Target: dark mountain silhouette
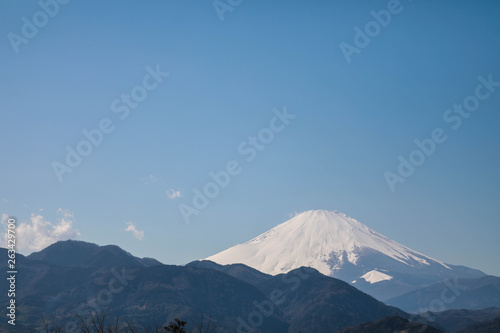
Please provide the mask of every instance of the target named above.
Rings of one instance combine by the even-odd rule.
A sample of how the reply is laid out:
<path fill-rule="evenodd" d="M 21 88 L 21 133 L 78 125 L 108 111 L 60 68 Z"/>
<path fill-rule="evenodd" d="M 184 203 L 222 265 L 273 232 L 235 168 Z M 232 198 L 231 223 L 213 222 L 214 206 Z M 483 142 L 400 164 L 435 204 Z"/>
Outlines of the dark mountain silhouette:
<path fill-rule="evenodd" d="M 68 267 L 107 267 L 111 266 L 118 267 L 146 267 L 158 265 L 162 265 L 162 263 L 153 258 L 139 258 L 134 256 L 115 245 L 100 246 L 82 241 L 68 240 L 58 242 L 51 245 L 41 251 L 33 253 L 28 256 L 29 259 L 43 261 L 54 265 Z"/>
<path fill-rule="evenodd" d="M 457 333 L 491 333 L 500 332 L 500 317 L 498 317 L 488 322 L 478 323 L 472 324 L 461 330 Z"/>
<path fill-rule="evenodd" d="M 54 324 L 59 325 L 68 330 L 79 323 L 77 315 L 86 316 L 88 310 L 108 312 L 108 316 L 116 316 L 141 325 L 147 326 L 155 322 L 165 324 L 177 317 L 193 323 L 199 321 L 200 315 L 211 316 L 217 320 L 218 332 L 234 331 L 238 326 L 238 318 L 254 311 L 254 302 L 263 302 L 267 297 L 255 287 L 219 271 L 192 267 L 161 265 L 146 267 L 131 266 L 127 260 L 127 266 L 120 267 L 115 264 L 123 257 L 121 251 L 116 251 L 117 259 L 114 266 L 89 267 L 88 260 L 81 261 L 83 267 L 64 267 L 50 264 L 56 260 L 50 254 L 58 252 L 45 252 L 47 262 L 22 257 L 22 274 L 18 274 L 17 285 L 19 292 L 16 296 L 18 321 L 15 327 L 29 332 L 41 327 L 42 315 Z M 272 333 L 287 332 L 288 323 L 281 319 L 279 311 L 266 318 L 256 331 Z M 84 251 L 92 247 L 79 243 Z M 8 328 L 7 323 L 1 322 L 0 327 L 4 329 Z M 6 299 L 2 298 L 0 305 L 7 306 Z M 5 265 L 2 261 L 0 268 L 5 269 Z"/>
<path fill-rule="evenodd" d="M 77 315 L 85 315 L 88 310 L 98 311 L 105 310 L 110 317 L 118 316 L 122 319 L 146 326 L 154 322 L 162 324 L 170 322 L 176 317 L 191 323 L 199 321 L 200 315 L 213 318 L 218 326 L 217 332 L 267 332 L 271 333 L 300 332 L 333 332 L 341 327 L 351 326 L 393 315 L 408 316 L 403 311 L 387 306 L 344 282 L 323 275 L 313 269 L 300 268 L 277 276 L 268 276 L 246 266 L 237 264 L 224 267 L 208 262 L 194 263 L 187 266 L 155 265 L 148 267 L 144 262 L 115 246 L 100 246 L 83 242 L 58 242 L 39 252 L 26 257 L 18 255 L 20 273 L 17 282 L 18 291 L 16 295 L 18 322 L 15 327 L 28 332 L 40 327 L 42 315 L 54 324 L 58 324 L 65 328 L 78 324 Z M 7 306 L 7 300 L 0 299 L 0 306 Z M 5 269 L 6 262 L 0 262 L 0 269 Z M 7 254 L 4 248 L 0 255 Z"/>
<path fill-rule="evenodd" d="M 273 276 L 261 272 L 255 269 L 250 267 L 243 264 L 237 264 L 221 265 L 211 261 L 207 260 L 202 260 L 200 261 L 194 261 L 185 265 L 188 266 L 211 269 L 223 272 L 234 277 L 251 284 L 255 285 L 272 277 Z"/>
<path fill-rule="evenodd" d="M 430 326 L 420 323 L 410 322 L 406 319 L 396 316 L 392 316 L 376 321 L 368 323 L 363 324 L 356 327 L 351 327 L 342 329 L 337 331 L 336 333 L 438 333 L 442 331 Z"/>
<path fill-rule="evenodd" d="M 362 323 L 393 315 L 409 316 L 405 312 L 388 306 L 372 297 L 358 290 L 349 284 L 337 279 L 326 276 L 311 268 L 300 268 L 285 274 L 280 274 L 262 282 L 258 286 L 270 299 L 274 298 L 281 302 L 278 308 L 283 310 L 284 319 L 291 323 L 289 333 L 302 332 L 331 333 L 343 327 L 358 325 Z"/>
<path fill-rule="evenodd" d="M 471 324 L 489 321 L 500 315 L 500 307 L 492 307 L 480 310 L 450 310 L 439 312 L 429 312 L 418 315 L 413 315 L 409 316 L 402 315 L 402 317 L 408 318 L 413 322 L 418 322 L 429 325 L 435 328 L 440 329 L 445 332 L 456 332 Z M 189 264 L 198 267 L 203 267 L 222 271 L 236 277 L 246 278 L 248 282 L 253 284 L 260 288 L 266 285 L 262 282 L 274 277 L 263 273 L 242 264 L 220 265 L 211 261 L 205 260 L 203 261 L 196 261 Z M 489 276 L 484 278 L 478 279 L 478 286 L 483 286 L 494 285 L 498 278 Z M 251 276 L 258 274 L 256 279 Z M 401 328 L 402 330 L 405 326 L 404 324 Z M 459 283 L 458 287 L 463 286 Z M 233 271 L 235 267 L 239 268 Z M 453 283 L 448 285 L 454 286 Z M 292 325 L 291 329 L 294 329 Z"/>

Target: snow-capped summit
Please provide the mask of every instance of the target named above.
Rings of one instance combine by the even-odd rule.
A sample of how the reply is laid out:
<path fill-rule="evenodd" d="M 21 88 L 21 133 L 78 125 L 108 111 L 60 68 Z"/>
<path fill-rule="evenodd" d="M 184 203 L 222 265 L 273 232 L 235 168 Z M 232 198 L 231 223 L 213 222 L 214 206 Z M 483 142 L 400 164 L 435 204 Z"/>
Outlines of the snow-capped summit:
<path fill-rule="evenodd" d="M 467 268 L 448 265 L 412 250 L 380 234 L 354 219 L 338 211 L 310 210 L 300 214 L 245 243 L 237 245 L 205 259 L 222 264 L 242 263 L 268 274 L 280 274 L 303 266 L 312 267 L 324 274 L 341 279 L 381 299 L 385 299 L 420 287 L 427 284 L 439 282 L 445 278 L 462 277 L 481 277 L 484 273 Z"/>
<path fill-rule="evenodd" d="M 247 242 L 233 247 L 206 259 L 222 264 L 231 264 L 236 259 L 267 274 L 279 274 L 303 266 L 313 267 L 325 275 L 335 276 L 335 272 L 348 263 L 356 265 L 364 250 L 369 249 L 377 251 L 406 265 L 413 265 L 417 264 L 428 265 L 431 261 L 450 269 L 442 263 L 411 250 L 392 240 L 376 232 L 354 219 L 337 211 L 311 210 L 302 213 Z"/>

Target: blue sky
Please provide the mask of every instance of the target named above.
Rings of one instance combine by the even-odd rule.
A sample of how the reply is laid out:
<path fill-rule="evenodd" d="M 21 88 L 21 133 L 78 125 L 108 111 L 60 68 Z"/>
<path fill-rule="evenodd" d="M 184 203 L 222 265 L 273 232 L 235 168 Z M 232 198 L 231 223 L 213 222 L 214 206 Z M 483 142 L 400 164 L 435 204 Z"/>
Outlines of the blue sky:
<path fill-rule="evenodd" d="M 442 115 L 475 94 L 481 77 L 500 83 L 499 2 L 433 1 L 301 1 L 243 1 L 219 16 L 211 1 L 148 1 L 70 2 L 49 8 L 54 16 L 39 14 L 42 9 L 38 2 L 1 2 L 0 7 L 0 53 L 0 92 L 1 213 L 16 216 L 26 236 L 18 244 L 22 254 L 59 239 L 74 238 L 101 244 L 116 244 L 138 256 L 154 257 L 166 263 L 181 264 L 208 256 L 253 237 L 288 219 L 293 213 L 311 209 L 337 209 L 410 248 L 451 264 L 463 264 L 500 276 L 499 163 L 500 86 L 480 87 L 483 98 L 456 130 Z M 230 178 L 230 183 L 186 224 L 178 206 L 193 205 L 194 188 L 203 189 L 211 180 L 209 173 L 224 170 L 228 161 L 236 161 L 241 171 Z M 114 127 L 71 172 L 59 179 L 53 169 L 54 162 L 65 163 L 67 145 L 74 150 L 85 137 L 81 131 L 96 129 L 104 118 Z M 396 183 L 393 192 L 384 175 L 388 172 L 398 175 L 399 155 L 406 159 L 418 148 L 413 141 L 429 139 L 437 127 L 447 136 L 404 181 Z M 237 151 L 239 146 L 269 127 L 275 113 L 285 110 L 296 116 L 250 161 Z M 378 31 L 372 30 L 369 44 L 351 55 L 349 64 L 339 45 L 344 42 L 355 47 L 356 28 L 376 27 L 372 13 L 390 9 L 396 12 Z M 121 99 L 134 91 L 141 99 L 123 120 L 110 106 L 127 106 Z M 26 22 L 38 21 L 37 34 L 25 27 Z M 155 82 L 150 71 L 169 73 Z M 144 80 L 155 88 L 145 91 Z"/>

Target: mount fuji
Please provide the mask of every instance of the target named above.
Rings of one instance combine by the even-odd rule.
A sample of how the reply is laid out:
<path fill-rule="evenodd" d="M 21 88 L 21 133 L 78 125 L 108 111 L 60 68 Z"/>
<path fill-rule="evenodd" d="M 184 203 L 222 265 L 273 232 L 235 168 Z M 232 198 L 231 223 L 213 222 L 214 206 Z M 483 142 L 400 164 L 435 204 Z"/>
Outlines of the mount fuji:
<path fill-rule="evenodd" d="M 466 267 L 447 264 L 412 250 L 380 234 L 354 219 L 338 211 L 312 210 L 302 213 L 243 244 L 239 244 L 205 259 L 224 265 L 241 263 L 265 273 L 274 275 L 284 273 L 303 266 L 315 268 L 322 274 L 344 280 L 359 289 L 383 301 L 430 285 L 457 278 L 477 278 L 485 276 L 484 272 Z"/>

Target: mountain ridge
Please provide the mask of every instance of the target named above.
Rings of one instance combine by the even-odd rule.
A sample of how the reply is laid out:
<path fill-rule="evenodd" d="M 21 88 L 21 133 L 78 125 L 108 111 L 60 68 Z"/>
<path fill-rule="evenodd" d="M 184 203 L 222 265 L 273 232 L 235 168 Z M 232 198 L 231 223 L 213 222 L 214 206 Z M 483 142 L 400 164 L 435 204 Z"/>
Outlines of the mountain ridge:
<path fill-rule="evenodd" d="M 443 311 L 451 309 L 458 309 L 479 310 L 494 307 L 500 307 L 500 277 L 487 275 L 479 278 L 468 278 L 452 280 L 448 280 L 399 296 L 395 298 L 386 300 L 386 304 L 398 307 L 410 313 L 418 313 L 428 311 Z"/>
<path fill-rule="evenodd" d="M 57 266 L 70 267 L 98 267 L 117 266 L 140 267 L 147 267 L 163 264 L 157 260 L 152 258 L 140 258 L 135 256 L 115 245 L 108 245 L 100 246 L 96 244 L 82 241 L 72 240 L 59 241 L 48 246 L 40 251 L 32 253 L 25 257 L 31 260 L 45 261 Z"/>
<path fill-rule="evenodd" d="M 201 314 L 214 319 L 218 326 L 217 333 L 229 332 L 296 333 L 307 331 L 330 333 L 346 325 L 357 325 L 367 320 L 375 320 L 393 314 L 410 316 L 401 310 L 388 306 L 342 281 L 325 276 L 312 268 L 302 268 L 277 276 L 268 276 L 243 265 L 233 265 L 225 267 L 212 263 L 200 262 L 185 266 L 166 265 L 144 266 L 117 266 L 121 261 L 125 251 L 113 246 L 98 247 L 107 251 L 115 265 L 101 265 L 110 261 L 99 262 L 100 266 L 88 266 L 89 260 L 70 262 L 70 266 L 54 265 L 61 257 L 60 249 L 67 246 L 77 253 L 87 253 L 92 257 L 96 247 L 92 244 L 77 242 L 62 242 L 35 256 L 36 261 L 20 255 L 23 260 L 23 271 L 16 282 L 19 289 L 16 299 L 19 303 L 19 330 L 32 331 L 42 326 L 41 317 L 49 318 L 54 325 L 60 325 L 68 332 L 67 325 L 78 325 L 78 315 L 85 316 L 88 310 L 96 311 L 105 310 L 109 318 L 118 317 L 138 325 L 147 325 L 153 320 L 163 324 L 178 318 L 186 320 L 192 325 L 197 323 Z M 236 275 L 254 274 L 253 284 L 225 273 L 224 269 Z M 0 306 L 7 306 L 7 300 L 0 300 Z M 4 321 L 0 326 L 0 331 L 8 326 Z M 6 262 L 0 262 L 0 268 L 6 269 Z M 0 249 L 6 257 L 7 249 Z M 4 279 L 3 286 L 7 287 L 8 281 Z M 127 258 L 136 258 L 127 254 Z"/>

